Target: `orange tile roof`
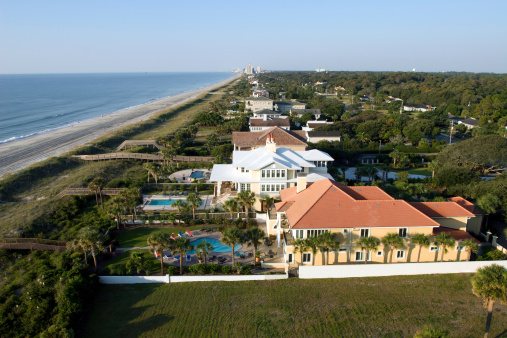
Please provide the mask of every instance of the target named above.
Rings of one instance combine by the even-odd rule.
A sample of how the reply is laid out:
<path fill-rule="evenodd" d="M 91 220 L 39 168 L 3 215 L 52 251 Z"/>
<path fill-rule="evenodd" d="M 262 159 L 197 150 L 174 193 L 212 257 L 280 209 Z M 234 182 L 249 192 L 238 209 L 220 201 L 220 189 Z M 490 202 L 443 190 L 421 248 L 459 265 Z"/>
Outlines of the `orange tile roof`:
<path fill-rule="evenodd" d="M 283 202 L 293 203 L 287 209 L 286 204 L 277 203 L 277 211 L 285 211 L 292 228 L 300 229 L 311 228 L 341 228 L 364 227 L 390 227 L 439 226 L 437 223 L 403 200 L 395 200 L 377 187 L 362 187 L 360 192 L 329 179 L 325 179 L 313 183 L 297 195 L 297 187 L 293 187 L 279 191 Z M 372 198 L 383 197 L 377 200 Z"/>
<path fill-rule="evenodd" d="M 465 231 L 450 228 L 442 227 L 435 227 L 432 232 L 434 236 L 438 236 L 441 233 L 448 233 L 454 239 L 459 241 L 463 241 L 468 239 L 472 239 L 475 244 L 480 244 L 482 243 L 470 234 Z"/>
<path fill-rule="evenodd" d="M 258 132 L 232 132 L 232 143 L 238 146 L 265 146 L 267 135 L 272 134 L 277 145 L 282 147 L 289 146 L 307 146 L 306 141 L 306 132 L 301 130 L 293 131 L 288 131 L 278 127 L 274 127 Z"/>
<path fill-rule="evenodd" d="M 410 204 L 414 207 L 428 216 L 433 218 L 438 217 L 471 217 L 475 216 L 475 215 L 455 202 L 411 202 Z"/>
<path fill-rule="evenodd" d="M 458 204 L 470 212 L 476 214 L 482 214 L 482 211 L 475 207 L 475 204 L 461 197 L 457 196 L 458 197 L 453 197 L 448 199 L 448 201 L 454 202 Z"/>

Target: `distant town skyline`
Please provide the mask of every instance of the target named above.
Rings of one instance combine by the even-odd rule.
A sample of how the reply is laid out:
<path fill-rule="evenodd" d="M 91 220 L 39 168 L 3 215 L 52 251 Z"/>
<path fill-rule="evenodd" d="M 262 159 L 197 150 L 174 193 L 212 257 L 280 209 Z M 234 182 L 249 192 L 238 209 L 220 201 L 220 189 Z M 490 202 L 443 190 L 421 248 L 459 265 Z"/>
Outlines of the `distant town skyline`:
<path fill-rule="evenodd" d="M 242 3 L 226 0 L 216 3 L 197 1 L 189 3 L 154 0 L 143 4 L 116 0 L 106 1 L 70 2 L 61 0 L 25 3 L 0 0 L 0 73 L 59 73 L 229 71 L 235 68 L 244 69 L 247 64 L 262 65 L 262 70 L 297 70 L 314 71 L 319 68 L 334 71 L 411 71 L 430 72 L 453 71 L 507 73 L 507 24 L 504 17 L 507 12 L 507 2 L 496 0 L 480 2 L 472 1 L 388 1 L 380 2 L 368 1 L 359 3 L 328 1 L 311 2 L 303 1 L 289 1 Z"/>

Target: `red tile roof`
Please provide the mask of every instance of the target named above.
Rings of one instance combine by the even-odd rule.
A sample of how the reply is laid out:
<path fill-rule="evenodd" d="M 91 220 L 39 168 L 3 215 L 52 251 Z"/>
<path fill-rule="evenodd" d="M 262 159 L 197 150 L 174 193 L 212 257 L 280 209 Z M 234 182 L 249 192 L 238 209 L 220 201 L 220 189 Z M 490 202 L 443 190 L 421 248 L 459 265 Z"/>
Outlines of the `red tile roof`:
<path fill-rule="evenodd" d="M 307 146 L 306 141 L 306 132 L 301 130 L 292 131 L 288 131 L 278 127 L 274 127 L 258 132 L 232 132 L 232 143 L 238 146 L 265 146 L 267 135 L 272 134 L 277 145 L 282 147 L 289 146 Z"/>
<path fill-rule="evenodd" d="M 482 214 L 482 211 L 475 207 L 475 204 L 461 197 L 457 196 L 458 197 L 453 197 L 448 199 L 448 201 L 454 202 L 458 204 L 470 212 L 476 214 Z"/>
<path fill-rule="evenodd" d="M 468 239 L 472 239 L 475 243 L 480 245 L 482 243 L 470 234 L 465 231 L 450 228 L 442 227 L 437 227 L 433 229 L 433 236 L 437 236 L 441 233 L 449 233 L 452 238 L 459 241 L 463 241 Z"/>
<path fill-rule="evenodd" d="M 437 217 L 474 217 L 475 215 L 455 202 L 411 202 L 410 204 L 414 207 L 430 217 L 434 218 Z"/>
<path fill-rule="evenodd" d="M 337 182 L 328 179 L 324 179 L 313 183 L 297 195 L 297 187 L 293 187 L 279 191 L 283 202 L 276 204 L 277 211 L 285 211 L 292 228 L 340 228 L 363 227 L 391 227 L 438 226 L 438 224 L 403 200 L 395 200 L 377 187 L 360 187 L 360 191 L 345 186 Z M 288 207 L 284 202 L 292 202 Z M 371 199 L 380 197 L 382 199 Z"/>

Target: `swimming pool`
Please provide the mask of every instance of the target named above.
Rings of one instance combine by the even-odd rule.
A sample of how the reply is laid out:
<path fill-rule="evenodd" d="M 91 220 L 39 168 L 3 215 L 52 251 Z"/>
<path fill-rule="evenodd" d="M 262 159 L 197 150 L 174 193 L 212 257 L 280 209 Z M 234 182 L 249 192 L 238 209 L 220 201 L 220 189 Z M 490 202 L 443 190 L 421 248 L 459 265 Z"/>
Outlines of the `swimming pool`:
<path fill-rule="evenodd" d="M 154 200 L 150 200 L 148 204 L 148 205 L 153 206 L 170 206 L 177 200 L 169 199 L 158 199 Z"/>
<path fill-rule="evenodd" d="M 204 237 L 206 238 L 200 238 L 190 243 L 194 246 L 194 248 L 200 243 L 204 241 L 205 241 L 212 244 L 214 249 L 213 248 L 213 252 L 218 253 L 227 253 L 232 251 L 230 246 L 228 246 L 215 239 Z M 241 249 L 242 245 L 240 244 L 236 244 L 234 248 L 235 248 L 235 251 Z M 195 250 L 192 250 L 192 251 L 187 254 L 195 254 Z"/>
<path fill-rule="evenodd" d="M 204 177 L 204 173 L 201 171 L 195 171 L 190 174 L 190 178 L 201 179 Z"/>

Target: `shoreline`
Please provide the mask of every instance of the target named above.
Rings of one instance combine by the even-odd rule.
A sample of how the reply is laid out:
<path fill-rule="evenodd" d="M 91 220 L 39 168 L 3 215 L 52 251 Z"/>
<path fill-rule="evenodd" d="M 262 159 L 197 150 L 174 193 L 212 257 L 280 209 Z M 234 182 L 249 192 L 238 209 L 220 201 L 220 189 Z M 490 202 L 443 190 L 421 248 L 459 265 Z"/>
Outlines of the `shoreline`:
<path fill-rule="evenodd" d="M 0 144 L 0 178 L 6 174 L 21 170 L 33 164 L 64 153 L 76 148 L 107 134 L 136 123 L 143 121 L 156 114 L 193 100 L 200 95 L 225 85 L 239 78 L 239 74 L 228 79 L 203 88 L 170 96 L 140 105 L 124 109 L 70 126 L 66 126 L 46 133 L 37 134 L 30 137 Z"/>

